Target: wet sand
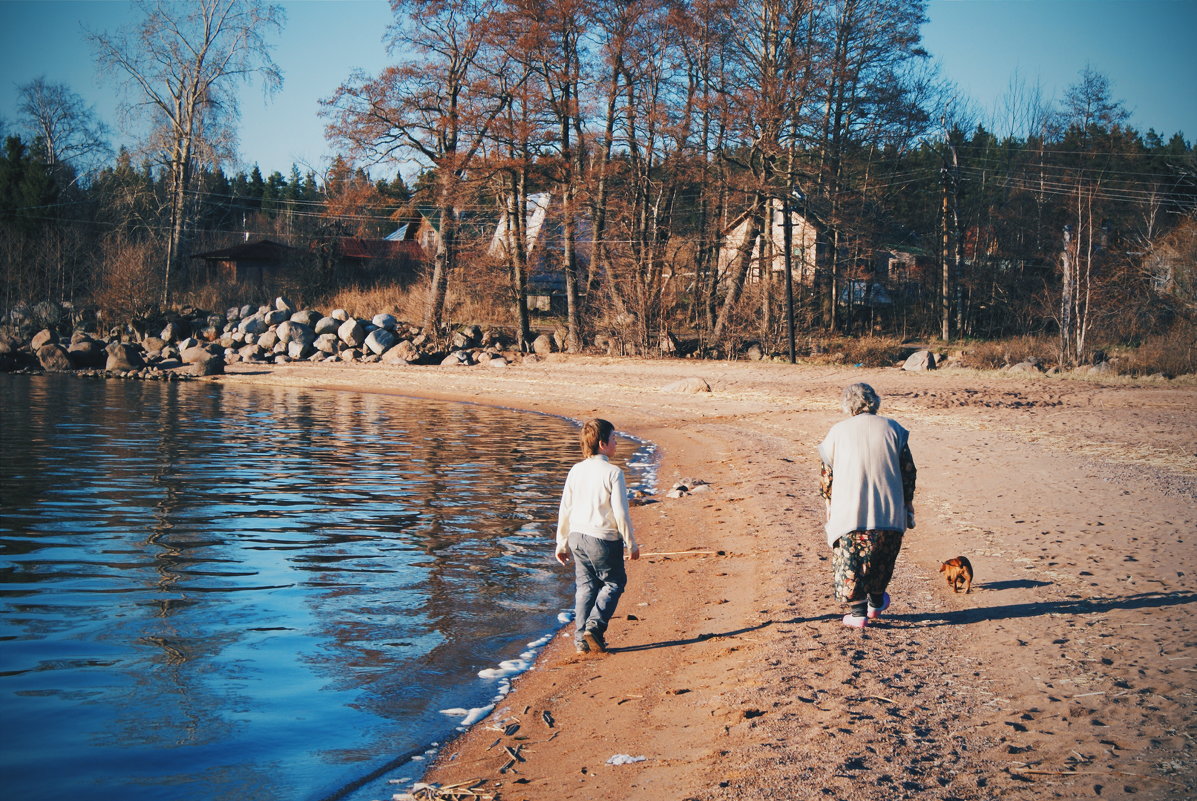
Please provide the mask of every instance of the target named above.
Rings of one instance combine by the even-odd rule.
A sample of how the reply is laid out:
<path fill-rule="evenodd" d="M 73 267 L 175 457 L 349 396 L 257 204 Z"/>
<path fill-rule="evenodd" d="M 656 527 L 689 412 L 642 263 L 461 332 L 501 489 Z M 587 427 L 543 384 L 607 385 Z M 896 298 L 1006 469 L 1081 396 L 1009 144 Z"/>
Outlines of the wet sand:
<path fill-rule="evenodd" d="M 234 365 L 217 381 L 405 394 L 613 420 L 618 429 L 660 444 L 662 490 L 684 476 L 709 481 L 710 491 L 676 499 L 657 498 L 632 510 L 639 540 L 647 556 L 629 566 L 629 586 L 608 634 L 611 654 L 576 656 L 566 629 L 491 716 L 445 747 L 425 780 L 445 784 L 480 781 L 480 791 L 506 799 L 897 799 L 1190 798 L 1197 794 L 1195 742 L 1197 567 L 1197 388 L 1191 380 L 1132 383 L 948 370 L 928 373 L 776 364 L 633 360 L 556 356 L 503 369 L 320 364 Z M 863 631 L 843 628 L 831 591 L 829 551 L 822 535 L 815 446 L 840 415 L 837 396 L 844 384 L 864 380 L 882 394 L 882 412 L 907 426 L 918 469 L 918 527 L 907 534 L 894 581 L 890 613 Z M 942 559 L 966 554 L 977 571 L 971 594 L 953 593 L 937 571 Z M 711 393 L 669 392 L 662 387 L 692 375 L 709 382 Z M 645 760 L 609 766 L 617 753 Z"/>

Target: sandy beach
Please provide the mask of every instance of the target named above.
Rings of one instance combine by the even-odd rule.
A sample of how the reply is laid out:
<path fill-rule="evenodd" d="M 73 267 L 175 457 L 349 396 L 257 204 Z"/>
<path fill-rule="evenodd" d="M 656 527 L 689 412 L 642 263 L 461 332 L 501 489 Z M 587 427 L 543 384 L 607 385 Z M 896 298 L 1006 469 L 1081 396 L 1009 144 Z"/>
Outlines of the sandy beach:
<path fill-rule="evenodd" d="M 952 370 L 925 373 L 764 363 L 627 360 L 559 355 L 508 367 L 390 367 L 346 364 L 236 365 L 212 380 L 460 400 L 583 418 L 599 415 L 660 446 L 660 494 L 632 510 L 644 558 L 629 565 L 629 586 L 608 634 L 610 654 L 576 656 L 569 631 L 557 637 L 491 716 L 445 747 L 424 780 L 444 785 L 467 782 L 504 801 L 582 799 L 895 799 L 1190 798 L 1197 794 L 1197 639 L 1192 621 L 1197 595 L 1197 384 L 1187 380 L 1134 383 Z M 831 594 L 830 552 L 822 535 L 816 445 L 837 419 L 840 388 L 864 380 L 882 394 L 882 412 L 907 426 L 918 470 L 917 527 L 906 535 L 885 618 L 863 630 L 846 629 Z M 971 594 L 953 593 L 937 570 L 943 559 L 966 554 L 977 571 Z M 670 500 L 662 492 L 682 477 L 708 481 L 709 491 Z M 708 382 L 711 392 L 666 391 L 667 384 L 692 376 Z M 617 754 L 644 758 L 629 764 L 607 764 Z"/>

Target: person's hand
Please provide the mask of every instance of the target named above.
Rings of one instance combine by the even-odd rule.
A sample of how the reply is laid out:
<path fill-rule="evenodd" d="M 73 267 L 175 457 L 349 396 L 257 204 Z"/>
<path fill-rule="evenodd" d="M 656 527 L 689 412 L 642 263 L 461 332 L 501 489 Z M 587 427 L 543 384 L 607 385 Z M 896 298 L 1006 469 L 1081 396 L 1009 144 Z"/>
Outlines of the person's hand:
<path fill-rule="evenodd" d="M 633 545 L 630 549 L 628 555 L 630 559 L 634 561 L 640 559 L 640 550 L 638 545 Z"/>
<path fill-rule="evenodd" d="M 563 565 L 567 565 L 570 560 L 570 556 L 568 547 L 558 546 L 555 551 L 555 557 L 558 562 Z"/>

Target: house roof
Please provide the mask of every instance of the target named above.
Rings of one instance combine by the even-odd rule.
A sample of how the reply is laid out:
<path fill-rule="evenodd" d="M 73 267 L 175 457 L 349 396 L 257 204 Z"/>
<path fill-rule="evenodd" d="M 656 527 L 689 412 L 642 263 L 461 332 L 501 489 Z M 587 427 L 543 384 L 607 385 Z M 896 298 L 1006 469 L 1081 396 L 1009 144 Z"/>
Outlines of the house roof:
<path fill-rule="evenodd" d="M 224 261 L 279 261 L 296 256 L 303 252 L 298 249 L 267 239 L 263 239 L 230 247 L 191 255 L 193 258 Z"/>

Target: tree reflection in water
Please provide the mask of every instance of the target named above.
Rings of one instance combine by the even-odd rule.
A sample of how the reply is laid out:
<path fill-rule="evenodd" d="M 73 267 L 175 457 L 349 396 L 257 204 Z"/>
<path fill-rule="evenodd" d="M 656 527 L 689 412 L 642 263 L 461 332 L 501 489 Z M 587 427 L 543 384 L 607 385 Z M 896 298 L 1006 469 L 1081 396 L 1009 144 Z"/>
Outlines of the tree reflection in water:
<path fill-rule="evenodd" d="M 495 688 L 476 672 L 517 654 L 568 605 L 569 575 L 551 566 L 551 540 L 560 483 L 576 457 L 575 428 L 564 420 L 539 415 L 378 395 L 18 376 L 0 376 L 4 423 L 0 437 L 0 635 L 4 640 L 0 693 L 6 726 L 24 735 L 0 755 L 3 783 L 14 798 L 66 797 L 76 793 L 135 799 L 317 798 L 444 734 L 454 725 L 438 709 L 485 703 Z"/>

